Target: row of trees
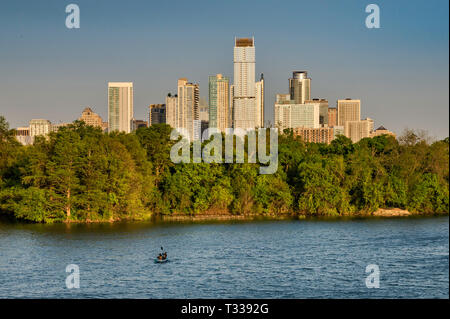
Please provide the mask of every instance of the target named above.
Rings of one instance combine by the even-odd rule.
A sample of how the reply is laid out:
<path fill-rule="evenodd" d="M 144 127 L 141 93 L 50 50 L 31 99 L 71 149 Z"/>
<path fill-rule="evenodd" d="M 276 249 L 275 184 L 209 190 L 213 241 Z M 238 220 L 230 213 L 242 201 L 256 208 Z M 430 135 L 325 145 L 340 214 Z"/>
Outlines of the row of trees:
<path fill-rule="evenodd" d="M 105 134 L 99 129 L 77 122 L 54 133 L 47 138 L 38 137 L 32 146 L 23 146 L 18 143 L 4 118 L 0 116 L 0 214 L 18 219 L 36 222 L 143 219 L 159 214 L 191 214 L 225 212 L 233 214 L 254 214 L 269 215 L 290 214 L 330 216 L 362 214 L 370 213 L 381 207 L 397 207 L 420 213 L 449 213 L 449 138 L 432 143 L 412 131 L 407 131 L 398 141 L 389 135 L 363 139 L 354 145 L 347 137 L 340 136 L 329 145 L 304 142 L 288 130 L 279 137 L 279 168 L 274 175 L 259 175 L 259 164 L 173 164 L 170 158 L 170 150 L 175 141 L 170 140 L 171 127 L 163 124 L 141 129 L 131 134 L 117 133 Z"/>

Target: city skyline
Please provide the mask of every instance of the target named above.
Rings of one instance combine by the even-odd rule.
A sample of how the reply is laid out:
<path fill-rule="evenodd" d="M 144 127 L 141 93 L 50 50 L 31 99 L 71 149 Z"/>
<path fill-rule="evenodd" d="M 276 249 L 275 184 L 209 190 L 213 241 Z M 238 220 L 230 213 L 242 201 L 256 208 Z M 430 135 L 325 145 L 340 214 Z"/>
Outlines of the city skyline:
<path fill-rule="evenodd" d="M 435 3 L 424 9 L 419 4 L 378 2 L 381 10 L 381 30 L 371 30 L 364 28 L 365 4 L 331 4 L 326 9 L 314 4 L 285 2 L 293 8 L 300 8 L 312 14 L 322 13 L 329 21 L 323 21 L 326 26 L 335 23 L 336 27 L 325 32 L 307 15 L 301 16 L 307 23 L 296 39 L 289 27 L 293 13 L 284 11 L 283 25 L 260 23 L 254 16 L 235 25 L 216 27 L 206 30 L 202 26 L 210 23 L 209 17 L 199 22 L 193 19 L 190 26 L 200 32 L 196 37 L 176 28 L 180 11 L 171 9 L 173 25 L 164 30 L 153 31 L 136 9 L 126 9 L 121 15 L 125 20 L 133 16 L 138 21 L 127 26 L 119 33 L 127 36 L 123 42 L 135 48 L 127 53 L 121 48 L 111 52 L 109 46 L 101 47 L 120 26 L 112 25 L 100 17 L 102 11 L 109 10 L 113 18 L 119 15 L 116 9 L 107 9 L 105 1 L 94 5 L 84 1 L 78 2 L 81 12 L 81 29 L 69 30 L 64 27 L 64 4 L 51 2 L 44 4 L 30 4 L 26 6 L 7 4 L 0 14 L 1 38 L 9 43 L 0 54 L 5 76 L 1 79 L 0 110 L 13 127 L 25 126 L 32 118 L 45 118 L 55 123 L 72 121 L 78 117 L 81 109 L 89 106 L 103 118 L 107 118 L 107 97 L 104 89 L 109 81 L 132 81 L 135 89 L 134 114 L 136 119 L 147 119 L 148 104 L 164 103 L 166 93 L 174 91 L 174 81 L 183 76 L 200 85 L 200 97 L 208 97 L 208 76 L 220 73 L 229 78 L 233 77 L 232 49 L 231 44 L 236 36 L 255 36 L 257 48 L 255 74 L 265 73 L 265 119 L 273 124 L 273 108 L 276 93 L 285 91 L 288 79 L 293 70 L 307 70 L 312 81 L 311 98 L 327 98 L 330 107 L 336 107 L 336 100 L 349 97 L 362 100 L 361 118 L 375 118 L 375 128 L 381 125 L 399 134 L 406 128 L 424 129 L 437 138 L 448 136 L 448 19 L 448 3 Z M 261 2 L 257 11 L 265 18 L 271 10 L 282 10 L 270 2 Z M 205 4 L 205 12 L 221 7 L 226 15 L 230 9 L 217 4 Z M 198 42 L 195 46 L 186 46 L 187 42 L 207 36 L 213 43 Z M 31 28 L 37 17 L 48 16 L 47 23 Z M 145 34 L 152 40 L 151 48 L 143 44 Z M 149 8 L 145 2 L 136 2 L 135 8 Z M 113 69 L 112 62 L 125 61 Z M 420 76 L 421 91 L 415 87 Z M 169 9 L 164 5 L 156 9 L 164 11 Z M 20 93 L 26 87 L 30 94 Z M 348 18 L 341 21 L 335 15 Z M 135 23 L 141 24 L 135 30 Z M 51 90 L 52 95 L 44 94 Z"/>

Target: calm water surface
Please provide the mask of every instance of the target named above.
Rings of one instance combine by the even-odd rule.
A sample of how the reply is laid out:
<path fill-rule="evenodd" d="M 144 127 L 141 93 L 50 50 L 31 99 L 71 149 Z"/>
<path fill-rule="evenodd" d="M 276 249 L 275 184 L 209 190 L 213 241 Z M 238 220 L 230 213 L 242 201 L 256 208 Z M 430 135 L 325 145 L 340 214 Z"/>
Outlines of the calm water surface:
<path fill-rule="evenodd" d="M 449 298 L 449 221 L 448 217 L 431 218 L 383 219 L 332 221 L 316 220 L 194 224 L 164 224 L 136 223 L 108 225 L 44 225 L 0 224 L 0 298 L 235 298 Z M 68 264 L 77 264 L 80 269 L 80 289 L 67 289 L 65 283 L 66 275 L 65 269 Z M 367 264 L 377 264 L 380 269 L 380 289 L 368 289 L 365 284 Z M 156 265 L 153 260 L 162 245 L 169 252 L 170 263 Z"/>

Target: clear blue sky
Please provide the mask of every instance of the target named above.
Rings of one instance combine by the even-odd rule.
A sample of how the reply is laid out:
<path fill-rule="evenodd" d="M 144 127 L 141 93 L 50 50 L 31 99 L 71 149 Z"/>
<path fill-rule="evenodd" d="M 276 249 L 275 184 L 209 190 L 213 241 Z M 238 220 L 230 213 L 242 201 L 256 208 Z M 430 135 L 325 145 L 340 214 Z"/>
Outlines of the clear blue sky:
<path fill-rule="evenodd" d="M 266 118 L 273 121 L 273 105 L 276 93 L 287 93 L 289 77 L 294 69 L 307 70 L 312 80 L 312 96 L 319 98 L 327 98 L 334 107 L 338 98 L 352 97 L 362 99 L 362 117 L 373 117 L 376 126 L 382 125 L 400 134 L 406 128 L 424 129 L 437 138 L 448 136 L 449 126 L 449 9 L 447 0 L 419 1 L 346 1 L 306 1 L 302 0 L 286 1 L 241 0 L 213 1 L 118 1 L 110 0 L 82 1 L 69 0 L 23 1 L 2 1 L 0 9 L 0 114 L 4 115 L 13 127 L 26 125 L 31 118 L 47 118 L 54 123 L 71 121 L 77 118 L 85 106 L 90 106 L 106 120 L 107 116 L 107 81 L 133 81 L 135 90 L 135 118 L 146 119 L 148 104 L 163 103 L 167 93 L 175 91 L 178 77 L 185 77 L 200 84 L 200 95 L 207 98 L 207 76 L 220 73 L 233 78 L 233 42 L 235 36 L 254 36 L 256 48 L 256 72 L 264 74 L 266 82 Z M 65 28 L 65 6 L 71 3 L 79 4 L 81 14 L 81 29 L 70 29 Z M 364 22 L 367 15 L 364 8 L 371 3 L 379 4 L 381 12 L 381 29 L 367 29 Z"/>

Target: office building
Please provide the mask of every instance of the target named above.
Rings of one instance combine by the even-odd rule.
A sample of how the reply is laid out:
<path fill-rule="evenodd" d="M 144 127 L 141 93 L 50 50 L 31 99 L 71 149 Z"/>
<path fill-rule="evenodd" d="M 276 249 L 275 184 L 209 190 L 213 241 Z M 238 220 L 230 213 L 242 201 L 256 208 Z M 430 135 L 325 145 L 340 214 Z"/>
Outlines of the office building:
<path fill-rule="evenodd" d="M 304 104 L 306 100 L 310 100 L 311 93 L 310 89 L 311 85 L 311 80 L 307 76 L 307 71 L 294 71 L 292 78 L 289 79 L 289 86 L 290 98 L 294 104 Z"/>
<path fill-rule="evenodd" d="M 43 119 L 33 119 L 29 122 L 30 132 L 30 136 L 33 137 L 41 135 L 41 136 L 45 136 L 49 134 L 52 130 L 52 126 L 50 121 Z"/>
<path fill-rule="evenodd" d="M 132 131 L 133 119 L 133 82 L 108 82 L 108 112 L 109 132 L 116 131 L 124 132 L 129 133 Z"/>
<path fill-rule="evenodd" d="M 309 100 L 305 100 L 305 104 L 317 104 L 319 107 L 319 123 L 321 127 L 327 127 L 329 126 L 328 115 L 328 109 L 329 107 L 328 100 L 315 98 L 316 99 Z"/>
<path fill-rule="evenodd" d="M 81 116 L 79 119 L 80 121 L 84 121 L 86 124 L 87 125 L 91 126 L 98 127 L 102 128 L 103 124 L 103 122 L 102 118 L 89 107 L 86 107 L 82 112 Z"/>
<path fill-rule="evenodd" d="M 348 98 L 344 100 L 338 100 L 337 103 L 337 112 L 338 118 L 337 125 L 340 126 L 344 126 L 345 128 L 345 122 L 350 121 L 358 121 L 360 120 L 360 116 L 361 104 L 360 100 L 356 100 Z"/>
<path fill-rule="evenodd" d="M 370 137 L 373 130 L 373 125 L 374 123 L 372 119 L 368 118 L 364 120 L 354 121 L 347 121 L 345 122 L 344 131 L 344 135 L 352 140 L 353 144 L 364 138 Z"/>
<path fill-rule="evenodd" d="M 337 108 L 328 107 L 328 126 L 331 127 L 337 126 Z"/>
<path fill-rule="evenodd" d="M 325 127 L 322 127 L 318 128 L 294 128 L 292 133 L 296 136 L 300 136 L 305 142 L 312 143 L 321 143 L 330 144 L 331 142 L 334 138 L 333 128 Z"/>

